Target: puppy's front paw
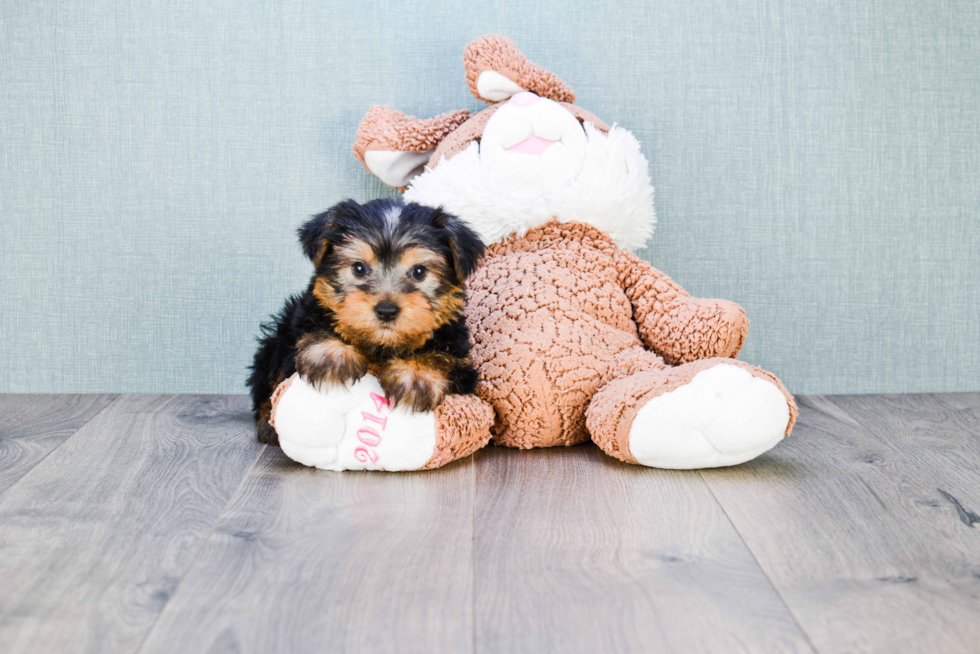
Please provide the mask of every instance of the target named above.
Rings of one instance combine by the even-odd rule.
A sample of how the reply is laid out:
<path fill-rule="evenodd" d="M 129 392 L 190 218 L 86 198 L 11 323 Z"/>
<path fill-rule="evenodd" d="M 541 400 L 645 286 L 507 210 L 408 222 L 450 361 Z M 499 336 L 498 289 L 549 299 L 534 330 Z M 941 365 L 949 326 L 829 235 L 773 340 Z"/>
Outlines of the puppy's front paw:
<path fill-rule="evenodd" d="M 392 406 L 406 405 L 416 412 L 431 412 L 441 403 L 449 388 L 447 373 L 442 367 L 422 359 L 396 359 L 387 363 L 378 378 L 380 384 Z"/>
<path fill-rule="evenodd" d="M 295 361 L 297 372 L 305 379 L 314 386 L 324 382 L 344 384 L 350 381 L 357 381 L 367 373 L 368 367 L 367 359 L 354 347 L 336 338 L 308 335 L 299 340 Z"/>

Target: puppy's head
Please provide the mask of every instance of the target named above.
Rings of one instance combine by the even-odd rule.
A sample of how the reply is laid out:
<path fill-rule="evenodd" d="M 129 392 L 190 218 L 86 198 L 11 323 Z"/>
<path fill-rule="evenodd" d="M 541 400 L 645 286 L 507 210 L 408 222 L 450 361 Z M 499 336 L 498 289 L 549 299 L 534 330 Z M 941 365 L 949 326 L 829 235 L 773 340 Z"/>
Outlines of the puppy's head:
<path fill-rule="evenodd" d="M 336 317 L 336 330 L 346 340 L 359 345 L 411 350 L 421 346 L 435 330 L 456 318 L 462 311 L 464 298 L 463 283 L 479 262 L 485 248 L 474 232 L 453 216 L 441 210 L 392 200 L 376 200 L 363 205 L 348 200 L 309 220 L 298 232 L 306 254 L 317 267 L 312 288 L 318 301 Z"/>

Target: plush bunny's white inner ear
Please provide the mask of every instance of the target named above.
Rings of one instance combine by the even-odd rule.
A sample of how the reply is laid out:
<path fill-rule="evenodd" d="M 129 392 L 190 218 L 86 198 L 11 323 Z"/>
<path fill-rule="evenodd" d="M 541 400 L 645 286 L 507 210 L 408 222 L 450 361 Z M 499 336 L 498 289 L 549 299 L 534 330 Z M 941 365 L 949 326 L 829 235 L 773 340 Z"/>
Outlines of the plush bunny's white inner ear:
<path fill-rule="evenodd" d="M 480 96 L 486 100 L 496 102 L 506 100 L 515 94 L 527 90 L 517 85 L 514 81 L 497 72 L 488 70 L 481 73 L 477 80 L 477 89 Z"/>
<path fill-rule="evenodd" d="M 432 154 L 433 150 L 418 152 L 412 152 L 377 150 L 370 150 L 364 153 L 364 158 L 367 168 L 387 185 L 396 188 L 403 187 L 413 178 L 421 173 Z"/>

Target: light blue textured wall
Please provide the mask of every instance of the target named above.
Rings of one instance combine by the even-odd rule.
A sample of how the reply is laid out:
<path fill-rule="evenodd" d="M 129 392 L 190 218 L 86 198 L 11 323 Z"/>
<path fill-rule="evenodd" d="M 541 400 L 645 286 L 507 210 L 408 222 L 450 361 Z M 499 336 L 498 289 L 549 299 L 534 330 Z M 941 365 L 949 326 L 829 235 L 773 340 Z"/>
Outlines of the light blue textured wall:
<path fill-rule="evenodd" d="M 570 2 L 290 2 L 171 0 L 7 1 L 0 8 L 0 391 L 106 391 L 241 392 L 258 323 L 310 274 L 292 234 L 304 217 L 348 196 L 363 200 L 388 192 L 355 162 L 349 149 L 358 120 L 373 102 L 423 116 L 480 105 L 465 88 L 460 56 L 466 42 L 488 31 L 508 35 L 533 60 L 557 72 L 578 92 L 580 105 L 635 132 L 651 162 L 660 224 L 645 256 L 696 294 L 735 299 L 747 309 L 753 326 L 742 357 L 778 373 L 794 392 L 980 390 L 980 2 L 921 0 Z"/>

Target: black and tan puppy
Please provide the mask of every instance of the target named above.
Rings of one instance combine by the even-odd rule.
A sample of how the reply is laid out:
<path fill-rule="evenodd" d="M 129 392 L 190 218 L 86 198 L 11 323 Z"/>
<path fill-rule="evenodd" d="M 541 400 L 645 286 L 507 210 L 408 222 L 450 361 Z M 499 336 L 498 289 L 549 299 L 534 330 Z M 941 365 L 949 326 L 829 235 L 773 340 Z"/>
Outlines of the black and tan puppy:
<path fill-rule="evenodd" d="M 455 217 L 439 209 L 389 200 L 377 200 L 361 205 L 349 199 L 314 217 L 298 230 L 304 251 L 316 268 L 306 292 L 292 296 L 269 324 L 264 323 L 249 382 L 260 441 L 276 445 L 279 438 L 269 422 L 272 394 L 277 385 L 296 371 L 312 383 L 344 383 L 357 380 L 369 372 L 376 375 L 390 403 L 405 405 L 416 411 L 432 411 L 448 393 L 473 393 L 478 375 L 468 359 L 470 340 L 463 316 L 464 280 L 475 268 L 485 248 L 477 235 Z"/>

